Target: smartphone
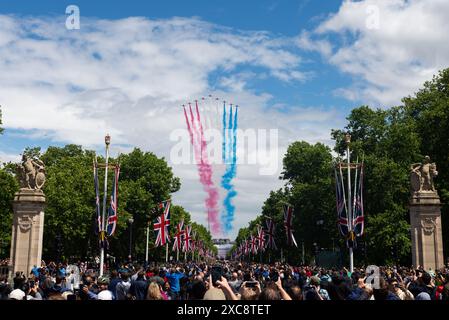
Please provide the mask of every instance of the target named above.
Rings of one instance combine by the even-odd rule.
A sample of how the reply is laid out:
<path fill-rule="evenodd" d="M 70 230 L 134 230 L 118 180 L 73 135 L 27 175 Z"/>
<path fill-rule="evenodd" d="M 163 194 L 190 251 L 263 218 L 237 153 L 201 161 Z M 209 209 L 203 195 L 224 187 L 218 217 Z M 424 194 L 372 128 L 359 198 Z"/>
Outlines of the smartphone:
<path fill-rule="evenodd" d="M 245 285 L 246 287 L 251 288 L 257 287 L 258 282 L 256 281 L 247 281 Z"/>
<path fill-rule="evenodd" d="M 212 266 L 211 272 L 212 280 L 212 284 L 215 285 L 217 281 L 221 280 L 221 278 L 223 274 L 223 268 L 219 266 L 214 266 L 213 268 Z"/>
<path fill-rule="evenodd" d="M 270 274 L 270 279 L 275 282 L 277 282 L 279 278 L 279 273 L 277 272 L 272 272 L 274 273 Z"/>
<path fill-rule="evenodd" d="M 71 294 L 67 295 L 67 300 L 76 300 L 76 295 L 74 294 Z"/>

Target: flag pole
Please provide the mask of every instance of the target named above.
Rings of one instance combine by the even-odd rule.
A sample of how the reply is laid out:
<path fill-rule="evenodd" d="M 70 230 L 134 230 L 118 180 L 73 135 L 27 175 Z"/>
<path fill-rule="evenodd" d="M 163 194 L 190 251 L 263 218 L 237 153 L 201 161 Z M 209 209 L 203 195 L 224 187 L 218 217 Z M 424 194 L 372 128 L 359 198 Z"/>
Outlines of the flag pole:
<path fill-rule="evenodd" d="M 108 133 L 105 137 L 106 153 L 105 173 L 104 188 L 103 210 L 102 215 L 101 231 L 101 235 L 102 243 L 101 241 L 100 262 L 100 269 L 99 273 L 100 277 L 103 275 L 104 265 L 104 242 L 105 238 L 106 218 L 106 211 L 107 195 L 108 169 L 109 153 L 110 137 Z"/>
<path fill-rule="evenodd" d="M 177 248 L 176 252 L 177 250 L 177 262 L 179 262 L 179 248 Z"/>
<path fill-rule="evenodd" d="M 349 133 L 347 133 L 345 139 L 345 141 L 347 145 L 347 176 L 348 182 L 347 180 L 348 190 L 348 234 L 350 237 L 351 241 L 349 249 L 350 271 L 352 274 L 354 268 L 353 263 L 353 257 L 352 236 L 352 205 L 351 184 L 351 177 L 350 156 L 350 147 L 351 137 Z"/>
<path fill-rule="evenodd" d="M 305 263 L 305 254 L 304 241 L 302 241 L 302 264 L 304 267 Z"/>
<path fill-rule="evenodd" d="M 149 245 L 149 223 L 147 224 L 146 237 L 146 246 L 145 261 L 148 266 Z"/>
<path fill-rule="evenodd" d="M 168 241 L 166 244 L 166 263 L 168 263 Z"/>

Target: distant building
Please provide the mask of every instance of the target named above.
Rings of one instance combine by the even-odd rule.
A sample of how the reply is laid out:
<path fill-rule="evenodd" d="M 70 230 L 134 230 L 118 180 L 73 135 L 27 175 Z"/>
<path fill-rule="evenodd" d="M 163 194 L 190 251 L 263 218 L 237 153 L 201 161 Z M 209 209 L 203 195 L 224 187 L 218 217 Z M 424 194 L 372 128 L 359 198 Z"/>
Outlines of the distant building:
<path fill-rule="evenodd" d="M 213 242 L 214 244 L 217 248 L 217 258 L 221 259 L 225 259 L 227 255 L 231 249 L 234 243 L 229 239 L 213 239 Z"/>

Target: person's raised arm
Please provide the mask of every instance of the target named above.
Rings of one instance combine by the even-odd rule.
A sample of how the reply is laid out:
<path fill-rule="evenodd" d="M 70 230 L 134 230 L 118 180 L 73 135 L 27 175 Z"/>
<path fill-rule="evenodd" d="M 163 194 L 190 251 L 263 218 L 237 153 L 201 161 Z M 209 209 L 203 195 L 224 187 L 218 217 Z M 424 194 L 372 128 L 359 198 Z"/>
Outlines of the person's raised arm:
<path fill-rule="evenodd" d="M 229 285 L 227 280 L 222 275 L 221 280 L 218 280 L 217 283 L 225 295 L 227 300 L 238 300 L 237 296 L 234 293 L 232 289 Z"/>
<path fill-rule="evenodd" d="M 275 283 L 280 292 L 281 296 L 283 300 L 292 300 L 292 299 L 287 292 L 283 289 L 282 285 L 282 281 L 280 277 L 279 277 L 277 281 Z"/>

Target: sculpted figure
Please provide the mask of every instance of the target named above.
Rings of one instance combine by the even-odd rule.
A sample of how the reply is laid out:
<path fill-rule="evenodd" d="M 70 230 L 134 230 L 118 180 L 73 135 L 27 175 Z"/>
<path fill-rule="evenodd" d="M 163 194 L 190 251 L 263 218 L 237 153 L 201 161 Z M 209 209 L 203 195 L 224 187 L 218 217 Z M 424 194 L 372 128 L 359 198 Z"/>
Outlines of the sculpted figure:
<path fill-rule="evenodd" d="M 429 155 L 425 157 L 422 163 L 416 163 L 411 165 L 411 179 L 412 187 L 413 191 L 418 192 L 427 191 L 436 192 L 433 179 L 438 175 L 438 171 L 436 169 L 436 163 L 431 163 Z"/>
<path fill-rule="evenodd" d="M 22 157 L 22 163 L 18 167 L 18 171 L 20 184 L 22 189 L 36 190 L 40 190 L 43 186 L 45 182 L 45 167 L 42 161 L 38 159 L 34 159 L 28 158 L 28 156 L 24 154 Z"/>

